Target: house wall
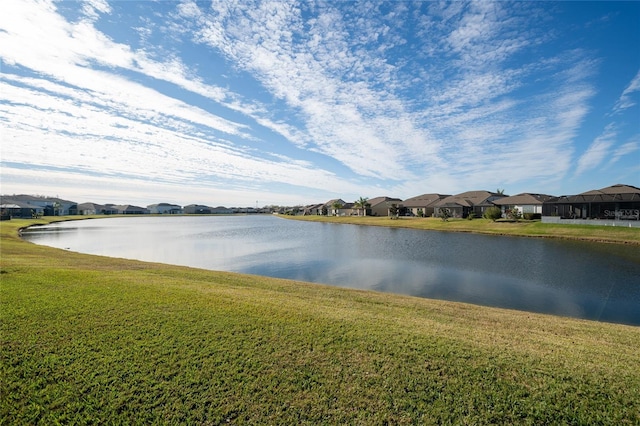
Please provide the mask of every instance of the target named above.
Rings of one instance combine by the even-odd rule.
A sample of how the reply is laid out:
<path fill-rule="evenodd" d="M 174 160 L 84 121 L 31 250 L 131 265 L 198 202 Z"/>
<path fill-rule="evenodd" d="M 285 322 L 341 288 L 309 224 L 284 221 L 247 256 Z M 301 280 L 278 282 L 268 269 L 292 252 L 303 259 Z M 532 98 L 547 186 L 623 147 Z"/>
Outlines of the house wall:
<path fill-rule="evenodd" d="M 391 204 L 396 204 L 399 210 L 401 208 L 402 202 L 400 201 L 390 201 L 388 202 L 383 202 L 371 207 L 367 211 L 367 215 L 374 216 L 389 216 L 389 208 Z"/>

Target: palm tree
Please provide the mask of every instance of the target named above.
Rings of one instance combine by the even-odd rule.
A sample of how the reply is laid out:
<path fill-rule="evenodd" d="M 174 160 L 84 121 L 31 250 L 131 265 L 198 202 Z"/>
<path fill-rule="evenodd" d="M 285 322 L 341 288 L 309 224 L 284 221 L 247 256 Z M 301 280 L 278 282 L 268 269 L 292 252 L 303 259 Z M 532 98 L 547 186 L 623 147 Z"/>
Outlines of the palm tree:
<path fill-rule="evenodd" d="M 335 201 L 332 203 L 332 207 L 334 210 L 334 215 L 337 215 L 337 210 L 341 209 L 343 206 L 339 201 Z"/>
<path fill-rule="evenodd" d="M 368 198 L 364 197 L 360 197 L 359 199 L 354 202 L 354 207 L 355 207 L 360 210 L 360 208 L 363 212 L 363 216 L 366 216 L 366 208 L 370 205 L 368 202 Z"/>

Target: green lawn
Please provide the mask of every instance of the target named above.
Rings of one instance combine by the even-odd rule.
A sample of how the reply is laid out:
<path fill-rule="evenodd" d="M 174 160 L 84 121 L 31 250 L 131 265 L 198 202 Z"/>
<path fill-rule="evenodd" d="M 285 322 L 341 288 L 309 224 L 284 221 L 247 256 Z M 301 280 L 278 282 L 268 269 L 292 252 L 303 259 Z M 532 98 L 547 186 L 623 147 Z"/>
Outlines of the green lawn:
<path fill-rule="evenodd" d="M 355 216 L 342 217 L 328 216 L 280 216 L 299 220 L 377 226 L 393 227 L 452 232 L 468 232 L 488 234 L 531 237 L 559 238 L 640 245 L 640 228 L 633 228 L 622 226 L 567 225 L 561 224 L 545 224 L 538 221 L 524 221 L 514 222 L 498 221 L 494 222 L 487 219 L 450 219 L 446 222 L 438 218 L 423 218 L 403 217 L 393 220 L 387 217 Z"/>
<path fill-rule="evenodd" d="M 0 308 L 1 330 L 0 424 L 268 424 L 611 424 L 640 424 L 640 327 L 594 322 L 266 278 L 78 254 L 27 243 L 17 237 L 17 228 L 36 222 L 13 220 L 1 223 Z"/>

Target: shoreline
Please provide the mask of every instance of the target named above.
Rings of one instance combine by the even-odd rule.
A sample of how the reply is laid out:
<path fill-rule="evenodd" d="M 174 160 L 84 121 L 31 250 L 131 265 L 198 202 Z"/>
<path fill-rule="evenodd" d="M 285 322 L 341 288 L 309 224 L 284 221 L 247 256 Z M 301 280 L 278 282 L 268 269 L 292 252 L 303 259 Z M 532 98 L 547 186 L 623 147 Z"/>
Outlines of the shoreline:
<path fill-rule="evenodd" d="M 634 246 L 640 246 L 640 228 L 618 226 L 580 225 L 566 224 L 544 224 L 539 221 L 492 221 L 480 218 L 471 220 L 461 219 L 450 219 L 446 222 L 436 218 L 400 218 L 393 220 L 387 217 L 359 216 L 338 217 L 334 216 L 300 216 L 274 215 L 278 218 L 301 221 L 369 226 L 377 226 L 428 231 L 465 233 L 511 237 L 540 238 Z M 117 218 L 128 217 L 189 217 L 193 215 L 90 215 L 86 216 L 45 216 L 38 219 L 12 219 L 19 220 L 44 221 L 40 223 L 34 223 L 26 226 L 19 230 L 33 226 L 40 226 L 58 222 L 80 220 Z M 500 229 L 500 227 L 510 227 L 507 229 Z M 208 215 L 214 218 L 218 215 Z"/>
<path fill-rule="evenodd" d="M 366 226 L 378 226 L 429 231 L 469 233 L 510 237 L 540 238 L 636 246 L 640 246 L 640 228 L 616 227 L 608 226 L 586 225 L 544 224 L 539 221 L 495 222 L 485 219 L 450 219 L 446 222 L 435 218 L 400 218 L 392 220 L 387 217 L 360 217 L 356 216 L 348 217 L 320 216 L 293 216 L 279 215 L 279 217 L 294 220 L 325 223 L 348 224 Z M 601 234 L 612 232 L 616 236 L 606 236 Z M 501 231 L 500 226 L 512 228 Z M 518 229 L 514 229 L 517 225 Z"/>

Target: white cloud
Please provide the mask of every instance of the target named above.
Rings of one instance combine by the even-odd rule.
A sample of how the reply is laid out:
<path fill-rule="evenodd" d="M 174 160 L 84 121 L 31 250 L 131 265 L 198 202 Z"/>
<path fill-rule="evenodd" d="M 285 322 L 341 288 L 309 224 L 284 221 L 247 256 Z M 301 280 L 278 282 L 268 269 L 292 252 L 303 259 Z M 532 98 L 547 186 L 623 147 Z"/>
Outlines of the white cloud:
<path fill-rule="evenodd" d="M 577 176 L 600 165 L 610 154 L 610 149 L 613 145 L 616 139 L 617 135 L 616 129 L 613 125 L 609 125 L 602 134 L 595 139 L 589 147 L 578 160 L 576 172 Z"/>
<path fill-rule="evenodd" d="M 125 35 L 109 31 L 108 21 L 122 17 L 129 4 L 100 0 L 86 1 L 65 20 L 63 3 L 8 0 L 2 5 L 10 12 L 0 15 L 0 56 L 9 70 L 0 76 L 0 108 L 7 141 L 30 140 L 3 150 L 3 161 L 26 164 L 28 158 L 38 168 L 57 167 L 144 180 L 145 176 L 170 184 L 193 184 L 198 180 L 246 188 L 272 183 L 320 191 L 371 195 L 386 188 L 408 190 L 410 181 L 459 187 L 455 182 L 513 182 L 561 179 L 574 167 L 578 175 L 599 165 L 615 146 L 605 131 L 574 163 L 578 138 L 587 117 L 593 112 L 595 61 L 586 49 L 551 51 L 539 46 L 554 41 L 554 33 L 536 26 L 552 16 L 536 3 L 469 2 L 438 3 L 376 2 L 337 3 L 237 1 L 140 3 L 147 11 L 132 19 Z M 634 106 L 633 97 L 640 88 L 640 72 L 621 94 L 616 112 Z M 506 163 L 513 171 L 503 172 Z"/>
<path fill-rule="evenodd" d="M 619 112 L 625 109 L 631 108 L 637 104 L 637 101 L 633 99 L 633 95 L 638 92 L 640 92 L 640 70 L 625 89 L 616 103 L 614 108 L 614 112 Z"/>

